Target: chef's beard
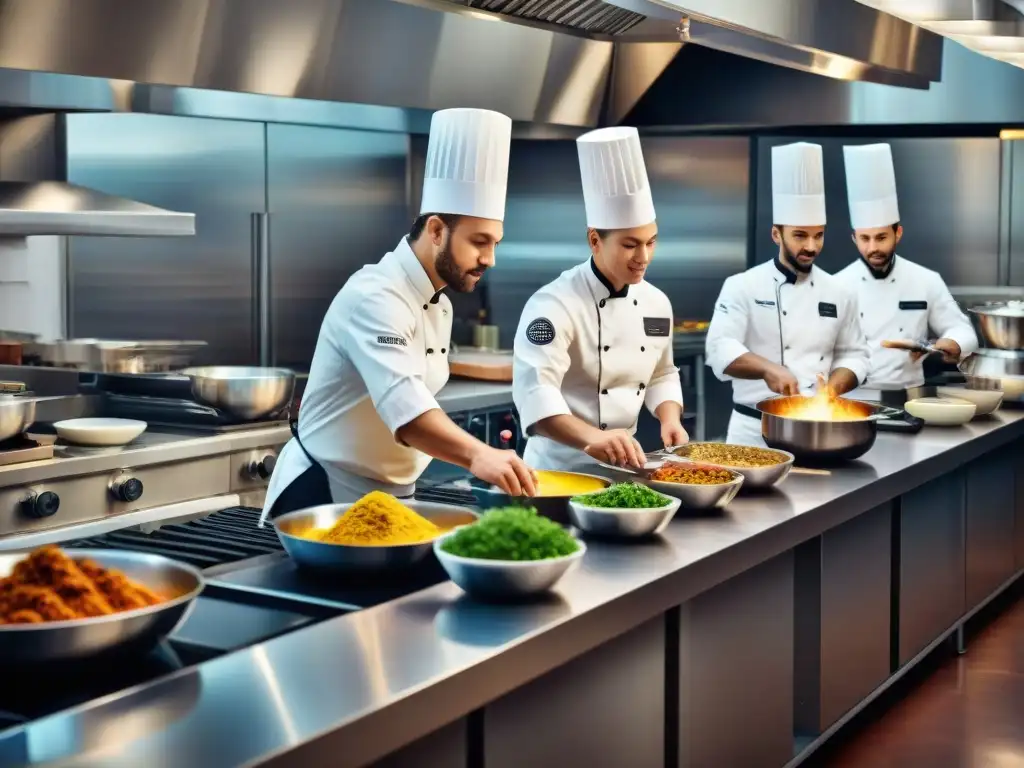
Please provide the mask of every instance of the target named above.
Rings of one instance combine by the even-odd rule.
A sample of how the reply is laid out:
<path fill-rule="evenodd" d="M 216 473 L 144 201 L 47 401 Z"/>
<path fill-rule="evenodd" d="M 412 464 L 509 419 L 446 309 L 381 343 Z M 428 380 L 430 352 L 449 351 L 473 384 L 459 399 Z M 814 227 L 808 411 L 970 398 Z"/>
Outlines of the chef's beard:
<path fill-rule="evenodd" d="M 813 264 L 804 265 L 797 260 L 797 255 L 810 256 L 816 258 L 818 253 L 813 251 L 803 250 L 798 251 L 796 254 L 788 248 L 784 242 L 781 245 L 788 264 L 796 271 L 803 274 L 807 274 L 811 271 Z"/>
<path fill-rule="evenodd" d="M 895 251 L 887 252 L 880 250 L 876 250 L 869 253 L 866 257 L 862 255 L 862 260 L 872 274 L 877 278 L 886 277 L 890 271 L 893 261 Z M 879 254 L 886 255 L 887 259 L 882 267 L 875 267 L 867 258 Z"/>
<path fill-rule="evenodd" d="M 451 252 L 450 243 L 446 241 L 435 260 L 435 268 L 439 277 L 453 290 L 457 292 L 472 292 L 476 286 L 470 282 L 470 275 L 481 277 L 485 269 L 468 270 L 464 271 L 460 269 Z"/>

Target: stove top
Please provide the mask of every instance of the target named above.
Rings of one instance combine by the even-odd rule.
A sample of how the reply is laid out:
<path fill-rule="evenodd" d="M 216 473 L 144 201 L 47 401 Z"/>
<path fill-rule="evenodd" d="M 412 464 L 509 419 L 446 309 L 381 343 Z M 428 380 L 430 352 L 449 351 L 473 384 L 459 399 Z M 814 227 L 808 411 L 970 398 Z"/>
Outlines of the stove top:
<path fill-rule="evenodd" d="M 200 404 L 188 399 L 130 394 L 108 393 L 104 396 L 102 408 L 104 416 L 142 420 L 154 426 L 186 427 L 190 429 L 215 432 L 237 431 L 260 426 L 270 426 L 288 423 L 288 409 L 254 421 L 246 421 L 225 413 L 215 408 Z"/>
<path fill-rule="evenodd" d="M 27 435 L 19 435 L 4 441 L 0 442 L 0 466 L 5 466 L 32 461 L 51 459 L 54 454 L 54 441 L 46 439 L 40 436 L 31 438 Z"/>

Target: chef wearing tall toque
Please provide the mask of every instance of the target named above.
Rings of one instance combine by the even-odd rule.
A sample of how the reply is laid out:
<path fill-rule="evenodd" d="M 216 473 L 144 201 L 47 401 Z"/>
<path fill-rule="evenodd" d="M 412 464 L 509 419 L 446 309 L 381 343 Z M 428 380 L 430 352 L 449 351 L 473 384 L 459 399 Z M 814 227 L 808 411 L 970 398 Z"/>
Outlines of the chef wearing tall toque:
<path fill-rule="evenodd" d="M 512 120 L 500 113 L 474 109 L 449 109 L 434 114 L 431 124 L 420 215 L 407 235 L 378 262 L 363 267 L 349 279 L 333 301 L 323 321 L 297 423 L 292 424 L 293 439 L 284 447 L 270 482 L 262 519 L 318 504 L 352 502 L 371 490 L 382 490 L 404 499 L 413 495 L 416 481 L 433 457 L 451 462 L 514 495 L 535 494 L 534 476 L 514 452 L 490 448 L 455 425 L 440 408 L 435 397 L 447 381 L 453 306 L 443 290 L 472 291 L 495 258 L 495 249 L 502 237 Z"/>
<path fill-rule="evenodd" d="M 539 290 L 525 305 L 514 343 L 513 395 L 528 441 L 524 458 L 530 466 L 546 469 L 567 469 L 593 464 L 595 459 L 618 466 L 643 464 L 643 450 L 634 438 L 640 410 L 646 406 L 659 422 L 664 445 L 682 444 L 688 439 L 681 423 L 683 400 L 678 369 L 674 366 L 672 340 L 673 312 L 667 295 L 644 280 L 657 240 L 656 216 L 639 138 L 635 128 L 617 127 L 589 132 L 577 140 L 587 221 L 586 237 L 592 256 Z"/>
<path fill-rule="evenodd" d="M 734 406 L 728 429 L 727 442 L 763 446 L 759 412 L 753 407 L 760 401 L 775 395 L 814 394 L 818 372 L 826 374 L 832 394 L 842 394 L 855 388 L 867 374 L 868 354 L 858 323 L 854 296 L 838 278 L 813 265 L 824 244 L 826 213 L 821 146 L 815 144 L 798 143 L 772 148 L 773 238 L 779 252 L 773 260 L 726 279 L 717 301 L 706 339 L 706 361 L 720 380 L 732 380 Z"/>
<path fill-rule="evenodd" d="M 973 328 L 938 273 L 898 256 L 895 251 L 903 235 L 898 205 L 897 189 L 890 145 L 844 146 L 844 155 L 852 237 L 861 257 L 836 274 L 858 298 L 860 324 L 870 352 L 870 366 L 865 386 L 875 389 L 898 390 L 923 385 L 924 377 L 921 352 L 882 347 L 885 341 L 923 341 L 938 338 L 930 344 L 942 352 L 948 362 L 958 362 L 978 349 L 978 341 Z"/>

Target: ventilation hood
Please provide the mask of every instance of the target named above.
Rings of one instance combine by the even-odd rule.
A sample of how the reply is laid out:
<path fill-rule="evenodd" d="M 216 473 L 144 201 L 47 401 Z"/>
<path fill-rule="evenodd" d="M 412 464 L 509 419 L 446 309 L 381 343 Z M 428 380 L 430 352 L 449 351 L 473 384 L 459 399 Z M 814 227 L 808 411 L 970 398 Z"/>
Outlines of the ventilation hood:
<path fill-rule="evenodd" d="M 826 76 L 924 88 L 941 77 L 941 38 L 904 20 L 852 0 L 287 0 L 3 0 L 0 4 L 0 68 L 90 76 L 157 86 L 171 86 L 424 110 L 463 106 L 498 109 L 519 122 L 585 128 L 619 121 L 687 44 L 696 44 Z"/>

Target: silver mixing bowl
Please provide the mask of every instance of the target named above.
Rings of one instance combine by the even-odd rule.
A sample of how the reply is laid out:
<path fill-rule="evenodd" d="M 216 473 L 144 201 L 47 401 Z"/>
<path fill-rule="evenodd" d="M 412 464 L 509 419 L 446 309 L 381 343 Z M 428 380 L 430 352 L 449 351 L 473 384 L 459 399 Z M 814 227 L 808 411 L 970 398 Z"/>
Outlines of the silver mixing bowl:
<path fill-rule="evenodd" d="M 788 476 L 794 464 L 795 458 L 793 454 L 787 451 L 776 449 L 772 449 L 786 456 L 786 460 L 774 465 L 750 467 L 733 466 L 704 461 L 698 462 L 705 465 L 719 467 L 740 473 L 744 476 L 744 488 L 764 488 L 778 484 Z M 674 450 L 674 455 L 689 458 L 689 447 L 704 444 L 691 442 Z"/>
<path fill-rule="evenodd" d="M 959 369 L 964 374 L 968 388 L 982 390 L 1001 390 L 1004 394 L 1004 402 L 1024 402 L 1024 352 L 988 348 L 979 350 L 961 362 Z"/>
<path fill-rule="evenodd" d="M 182 374 L 190 378 L 192 395 L 199 402 L 245 420 L 256 420 L 281 411 L 291 403 L 295 385 L 295 373 L 287 369 L 237 366 L 211 366 L 185 369 Z"/>
<path fill-rule="evenodd" d="M 706 510 L 723 508 L 734 499 L 744 482 L 744 476 L 731 468 L 719 467 L 695 462 L 691 464 L 687 461 L 686 466 L 711 467 L 715 469 L 724 469 L 732 475 L 730 482 L 715 484 L 691 484 L 668 482 L 647 479 L 643 480 L 647 485 L 663 494 L 675 497 L 681 500 L 681 506 L 691 509 Z"/>
<path fill-rule="evenodd" d="M 1004 350 L 1024 350 L 1024 316 L 1000 313 L 1006 306 L 1006 302 L 988 302 L 969 309 L 978 331 L 989 347 Z"/>
<path fill-rule="evenodd" d="M 588 506 L 575 501 L 569 501 L 569 513 L 572 523 L 582 532 L 596 536 L 614 538 L 639 538 L 661 533 L 671 521 L 681 505 L 680 498 L 670 498 L 665 506 L 657 508 L 618 509 Z"/>

